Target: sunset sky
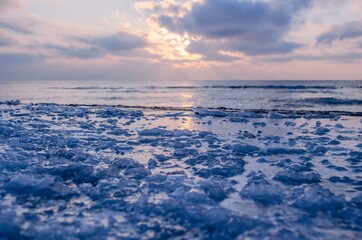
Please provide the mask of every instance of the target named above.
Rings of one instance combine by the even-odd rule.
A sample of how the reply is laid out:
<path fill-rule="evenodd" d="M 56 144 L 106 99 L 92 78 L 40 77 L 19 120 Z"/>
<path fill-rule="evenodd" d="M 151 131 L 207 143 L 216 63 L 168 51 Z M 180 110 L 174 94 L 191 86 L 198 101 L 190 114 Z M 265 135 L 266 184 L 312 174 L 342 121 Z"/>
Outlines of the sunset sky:
<path fill-rule="evenodd" d="M 0 0 L 0 80 L 172 80 L 201 80 L 222 79 L 245 80 L 262 79 L 269 80 L 282 79 L 300 80 L 317 79 L 362 79 L 362 0 L 169 0 L 157 1 L 103 0 Z"/>

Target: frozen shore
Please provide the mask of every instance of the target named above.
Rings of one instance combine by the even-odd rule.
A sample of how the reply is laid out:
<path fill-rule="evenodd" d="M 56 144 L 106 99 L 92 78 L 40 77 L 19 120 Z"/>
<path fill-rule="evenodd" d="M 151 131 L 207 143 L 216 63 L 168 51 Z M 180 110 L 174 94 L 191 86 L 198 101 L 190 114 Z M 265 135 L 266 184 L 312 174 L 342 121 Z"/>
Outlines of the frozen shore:
<path fill-rule="evenodd" d="M 171 109 L 143 108 L 131 109 L 102 106 L 75 106 L 51 104 L 21 104 L 15 100 L 0 103 L 0 238 L 11 239 L 157 239 L 245 239 L 362 239 L 362 113 L 335 112 L 247 111 L 222 111 L 218 109 Z"/>

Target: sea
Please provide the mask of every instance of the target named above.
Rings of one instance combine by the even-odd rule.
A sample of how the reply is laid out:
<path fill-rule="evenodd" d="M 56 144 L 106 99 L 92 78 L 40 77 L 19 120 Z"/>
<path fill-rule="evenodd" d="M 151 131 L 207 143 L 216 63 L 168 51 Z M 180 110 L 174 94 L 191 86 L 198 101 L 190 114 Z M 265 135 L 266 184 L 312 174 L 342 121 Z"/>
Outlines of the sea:
<path fill-rule="evenodd" d="M 231 81 L 227 80 L 221 81 L 129 81 L 122 80 L 106 81 L 66 81 L 51 80 L 47 81 L 0 81 L 0 101 L 19 100 L 23 103 L 44 103 L 98 105 L 119 105 L 131 107 L 188 108 L 220 108 L 245 110 L 250 109 L 279 110 L 297 110 L 362 112 L 362 81 Z"/>
<path fill-rule="evenodd" d="M 362 239 L 362 81 L 0 81 L 0 239 L 230 239 Z M 27 103 L 57 103 L 31 105 Z M 80 105 L 98 105 L 94 107 L 84 107 Z"/>

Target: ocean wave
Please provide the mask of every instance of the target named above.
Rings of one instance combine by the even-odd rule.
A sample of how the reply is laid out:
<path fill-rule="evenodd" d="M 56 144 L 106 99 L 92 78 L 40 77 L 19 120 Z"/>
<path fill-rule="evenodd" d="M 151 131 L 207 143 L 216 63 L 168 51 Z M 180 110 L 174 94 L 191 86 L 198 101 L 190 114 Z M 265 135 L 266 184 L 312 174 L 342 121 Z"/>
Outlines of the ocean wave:
<path fill-rule="evenodd" d="M 164 86 L 166 87 L 152 86 L 147 87 L 145 88 L 152 89 L 287 89 L 291 90 L 316 89 L 320 89 L 318 90 L 325 89 L 337 89 L 337 87 L 333 86 L 314 86 L 294 85 L 295 86 L 289 85 L 266 85 L 262 86 L 256 85 L 206 85 L 204 86 Z"/>
<path fill-rule="evenodd" d="M 90 86 L 88 87 L 51 87 L 46 89 L 66 90 L 111 90 L 126 89 L 123 87 L 102 87 Z"/>
<path fill-rule="evenodd" d="M 202 86 L 150 86 L 140 87 L 137 89 L 153 89 L 151 90 L 160 89 L 191 89 L 189 90 L 196 89 L 277 89 L 298 90 L 306 90 L 310 89 L 321 90 L 333 90 L 338 88 L 334 86 L 321 86 L 315 85 L 311 86 L 299 85 L 206 85 Z M 90 86 L 88 87 L 52 87 L 47 89 L 71 90 L 119 90 L 123 89 L 132 90 L 136 90 L 136 88 L 114 87 L 102 87 Z"/>
<path fill-rule="evenodd" d="M 330 105 L 345 105 L 349 106 L 354 105 L 362 105 L 362 100 L 358 99 L 341 99 L 328 97 L 326 98 L 308 98 L 301 100 L 304 102 L 313 104 Z"/>

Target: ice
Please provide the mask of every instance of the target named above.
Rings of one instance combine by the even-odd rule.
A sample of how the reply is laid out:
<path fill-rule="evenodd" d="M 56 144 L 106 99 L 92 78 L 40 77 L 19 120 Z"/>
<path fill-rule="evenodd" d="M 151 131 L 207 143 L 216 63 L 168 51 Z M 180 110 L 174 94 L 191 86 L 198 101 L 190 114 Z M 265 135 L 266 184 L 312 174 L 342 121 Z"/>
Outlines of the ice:
<path fill-rule="evenodd" d="M 240 112 L 236 114 L 237 117 L 250 118 L 252 119 L 257 118 L 264 118 L 264 115 L 256 112 L 242 111 L 244 112 Z"/>
<path fill-rule="evenodd" d="M 230 121 L 233 122 L 247 123 L 250 121 L 246 119 L 247 118 L 239 117 L 232 117 L 231 116 Z"/>
<path fill-rule="evenodd" d="M 360 117 L 343 115 L 338 119 L 332 114 L 323 114 L 316 112 L 262 112 L 256 111 L 236 112 L 207 109 L 190 112 L 169 110 L 165 113 L 162 109 L 143 111 L 113 107 L 94 107 L 68 106 L 57 104 L 1 104 L 0 112 L 0 239 L 229 239 L 362 239 L 362 225 L 361 130 Z"/>
<path fill-rule="evenodd" d="M 240 155 L 245 155 L 254 153 L 259 151 L 260 149 L 259 147 L 251 145 L 244 143 L 240 143 L 232 146 L 232 151 L 237 154 Z"/>
<path fill-rule="evenodd" d="M 36 177 L 31 175 L 27 175 L 19 174 L 20 175 L 16 175 L 4 186 L 7 191 L 14 193 L 22 194 L 26 193 L 39 194 L 43 192 L 48 189 L 50 185 L 54 184 L 54 177 L 47 176 L 43 177 Z"/>
<path fill-rule="evenodd" d="M 262 154 L 269 155 L 297 155 L 304 154 L 307 152 L 303 149 L 289 148 L 267 148 L 264 153 L 263 151 Z"/>
<path fill-rule="evenodd" d="M 315 132 L 316 135 L 325 135 L 331 131 L 327 128 L 323 127 L 319 127 Z"/>
<path fill-rule="evenodd" d="M 273 178 L 274 180 L 279 181 L 285 184 L 292 185 L 297 185 L 305 183 L 317 183 L 321 181 L 320 177 L 317 173 L 311 172 L 298 172 L 291 170 L 284 170 L 276 173 L 276 174 Z"/>
<path fill-rule="evenodd" d="M 106 108 L 108 109 L 98 111 L 99 116 L 102 118 L 119 117 L 117 118 L 128 117 L 140 117 L 144 115 L 142 111 L 136 110 L 125 110 L 117 108 Z"/>
<path fill-rule="evenodd" d="M 274 186 L 270 184 L 266 177 L 263 173 L 259 171 L 258 173 L 252 172 L 248 175 L 248 180 L 247 184 L 244 189 L 239 193 L 243 198 L 250 199 L 254 200 L 254 201 L 263 205 L 268 205 L 279 204 L 283 201 L 284 195 L 282 190 L 279 186 L 275 185 Z"/>
<path fill-rule="evenodd" d="M 343 196 L 337 196 L 330 191 L 319 186 L 305 187 L 303 194 L 291 205 L 297 208 L 303 209 L 305 211 L 313 213 L 321 211 L 333 211 L 340 210 L 345 206 L 345 201 Z"/>
<path fill-rule="evenodd" d="M 255 127 L 266 127 L 267 124 L 264 122 L 254 122 L 251 124 Z"/>
<path fill-rule="evenodd" d="M 282 119 L 287 117 L 283 114 L 278 113 L 274 112 L 271 113 L 267 116 L 272 119 Z"/>
<path fill-rule="evenodd" d="M 291 126 L 292 127 L 296 126 L 296 123 L 291 121 L 285 121 L 284 124 L 286 126 Z"/>
<path fill-rule="evenodd" d="M 362 193 L 357 193 L 359 194 L 354 194 L 356 195 L 352 197 L 351 202 L 355 204 L 360 207 L 362 207 Z"/>
<path fill-rule="evenodd" d="M 196 115 L 204 117 L 205 116 L 222 117 L 226 117 L 227 115 L 227 113 L 220 111 L 204 109 L 200 109 L 196 108 L 197 109 L 193 109 L 193 110 Z"/>
<path fill-rule="evenodd" d="M 205 191 L 205 192 L 209 197 L 215 201 L 219 202 L 226 199 L 228 195 L 229 194 L 234 191 L 230 183 L 226 181 L 208 180 L 206 181 L 200 181 L 200 188 Z"/>
<path fill-rule="evenodd" d="M 139 132 L 139 135 L 144 136 L 162 136 L 162 135 L 167 133 L 168 131 L 164 129 L 158 128 L 154 128 L 152 129 L 147 129 Z"/>
<path fill-rule="evenodd" d="M 21 101 L 20 103 L 20 100 L 10 100 L 2 102 L 0 100 L 0 105 L 3 104 L 4 104 L 11 106 L 13 105 L 17 106 L 15 105 L 20 105 Z"/>
<path fill-rule="evenodd" d="M 189 156 L 193 156 L 197 154 L 197 150 L 189 148 L 179 148 L 175 149 L 175 150 L 173 155 L 177 158 L 183 158 Z"/>
<path fill-rule="evenodd" d="M 5 208 L 4 206 L 0 206 L 0 238 L 7 239 L 18 239 L 22 238 L 20 225 L 17 221 L 17 217 L 16 212 L 12 209 Z"/>

